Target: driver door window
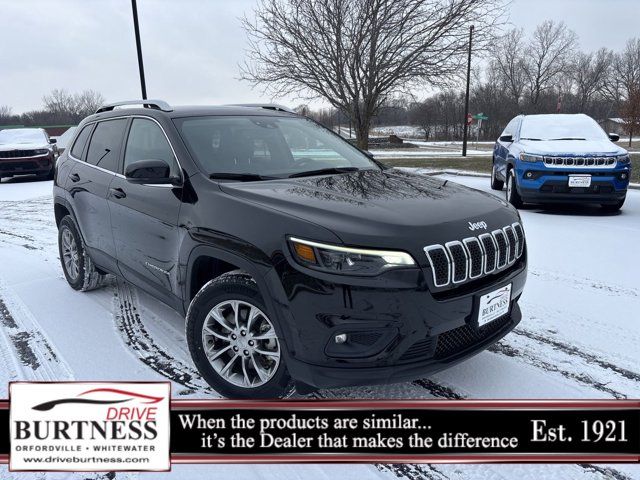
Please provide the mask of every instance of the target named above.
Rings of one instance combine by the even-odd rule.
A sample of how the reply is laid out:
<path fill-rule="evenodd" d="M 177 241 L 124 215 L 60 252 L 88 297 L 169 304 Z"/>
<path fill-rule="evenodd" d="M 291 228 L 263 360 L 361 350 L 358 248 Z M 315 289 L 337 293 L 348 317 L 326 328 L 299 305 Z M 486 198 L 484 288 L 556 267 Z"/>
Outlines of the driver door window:
<path fill-rule="evenodd" d="M 124 171 L 126 171 L 127 166 L 135 162 L 142 160 L 161 160 L 167 163 L 170 167 L 170 176 L 177 177 L 180 175 L 178 165 L 171 148 L 161 128 L 153 121 L 141 118 L 134 118 L 131 125 L 125 151 L 124 162 Z"/>

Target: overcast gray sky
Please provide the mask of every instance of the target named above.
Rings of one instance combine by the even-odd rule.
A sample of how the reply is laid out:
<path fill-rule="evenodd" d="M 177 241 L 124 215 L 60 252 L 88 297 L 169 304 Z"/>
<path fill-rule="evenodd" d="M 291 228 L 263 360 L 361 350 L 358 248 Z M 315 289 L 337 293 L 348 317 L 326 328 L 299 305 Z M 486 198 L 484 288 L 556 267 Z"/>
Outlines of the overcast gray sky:
<path fill-rule="evenodd" d="M 10 105 L 16 114 L 40 107 L 42 96 L 55 88 L 64 88 L 71 92 L 92 89 L 99 91 L 110 101 L 140 97 L 140 93 L 130 0 L 0 0 L 0 105 Z M 238 79 L 238 65 L 244 58 L 245 36 L 238 19 L 246 12 L 250 13 L 257 0 L 138 0 L 148 97 L 164 99 L 173 104 L 209 104 L 272 101 Z M 629 38 L 640 35 L 640 0 L 513 0 L 509 10 L 511 23 L 530 31 L 544 19 L 562 20 L 579 35 L 582 48 L 587 51 L 604 46 L 620 51 Z M 301 102 L 287 98 L 277 101 L 292 105 Z"/>

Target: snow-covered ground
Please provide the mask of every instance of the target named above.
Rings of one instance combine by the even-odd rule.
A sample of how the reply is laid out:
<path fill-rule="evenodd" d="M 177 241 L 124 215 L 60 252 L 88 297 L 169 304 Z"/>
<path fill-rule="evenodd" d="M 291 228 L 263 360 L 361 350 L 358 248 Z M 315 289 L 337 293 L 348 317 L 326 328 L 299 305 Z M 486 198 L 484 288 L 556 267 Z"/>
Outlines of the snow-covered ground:
<path fill-rule="evenodd" d="M 620 215 L 604 215 L 597 207 L 541 209 L 533 207 L 521 210 L 529 247 L 530 273 L 522 300 L 523 320 L 519 327 L 492 349 L 433 377 L 395 385 L 353 388 L 318 392 L 320 398 L 640 398 L 640 331 L 637 320 L 640 309 L 640 257 L 635 248 L 640 242 L 640 191 L 631 191 Z M 197 373 L 189 357 L 184 339 L 183 318 L 134 287 L 115 281 L 99 291 L 78 293 L 66 285 L 59 263 L 51 198 L 51 182 L 16 180 L 0 184 L 0 398 L 6 398 L 8 380 L 172 380 L 174 397 L 216 397 Z M 170 474 L 118 474 L 115 478 L 256 479 L 455 479 L 627 479 L 640 477 L 638 465 L 229 465 L 211 466 L 177 465 Z M 489 191 L 487 178 L 442 176 L 446 179 Z M 0 472 L 0 478 L 41 479 L 44 475 L 8 473 L 5 466 Z M 57 474 L 45 478 L 114 478 L 111 474 L 79 475 Z"/>

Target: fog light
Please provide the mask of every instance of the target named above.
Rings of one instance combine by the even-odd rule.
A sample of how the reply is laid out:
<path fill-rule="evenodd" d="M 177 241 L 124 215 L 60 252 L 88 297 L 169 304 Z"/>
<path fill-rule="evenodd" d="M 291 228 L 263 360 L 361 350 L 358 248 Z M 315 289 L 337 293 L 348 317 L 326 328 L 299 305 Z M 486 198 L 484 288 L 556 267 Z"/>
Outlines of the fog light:
<path fill-rule="evenodd" d="M 622 173 L 620 176 L 621 179 L 623 180 L 627 179 L 627 175 L 626 173 Z"/>
<path fill-rule="evenodd" d="M 342 344 L 347 342 L 347 338 L 348 338 L 346 333 L 344 333 L 342 334 L 336 335 L 334 338 L 336 344 Z"/>
<path fill-rule="evenodd" d="M 526 173 L 526 177 L 528 178 L 532 178 L 533 177 L 533 173 L 529 171 L 529 172 Z"/>

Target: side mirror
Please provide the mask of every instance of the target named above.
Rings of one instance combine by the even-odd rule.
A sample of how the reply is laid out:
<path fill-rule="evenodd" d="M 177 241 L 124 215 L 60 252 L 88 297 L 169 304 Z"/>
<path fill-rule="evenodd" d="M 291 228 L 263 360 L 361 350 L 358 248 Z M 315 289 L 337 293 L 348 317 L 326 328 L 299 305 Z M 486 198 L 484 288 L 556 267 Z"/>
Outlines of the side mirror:
<path fill-rule="evenodd" d="M 55 144 L 57 143 L 57 139 L 53 138 L 50 138 L 49 141 L 50 144 Z"/>
<path fill-rule="evenodd" d="M 136 184 L 171 184 L 175 185 L 178 183 L 176 178 L 170 177 L 170 166 L 162 160 L 141 160 L 132 163 L 127 166 L 125 172 L 125 177 L 128 182 Z"/>
<path fill-rule="evenodd" d="M 503 135 L 499 137 L 499 140 L 502 142 L 509 143 L 513 143 L 514 140 L 512 135 Z"/>
<path fill-rule="evenodd" d="M 616 142 L 620 140 L 620 136 L 618 134 L 614 133 L 609 133 L 608 135 L 610 140 L 614 142 Z"/>

